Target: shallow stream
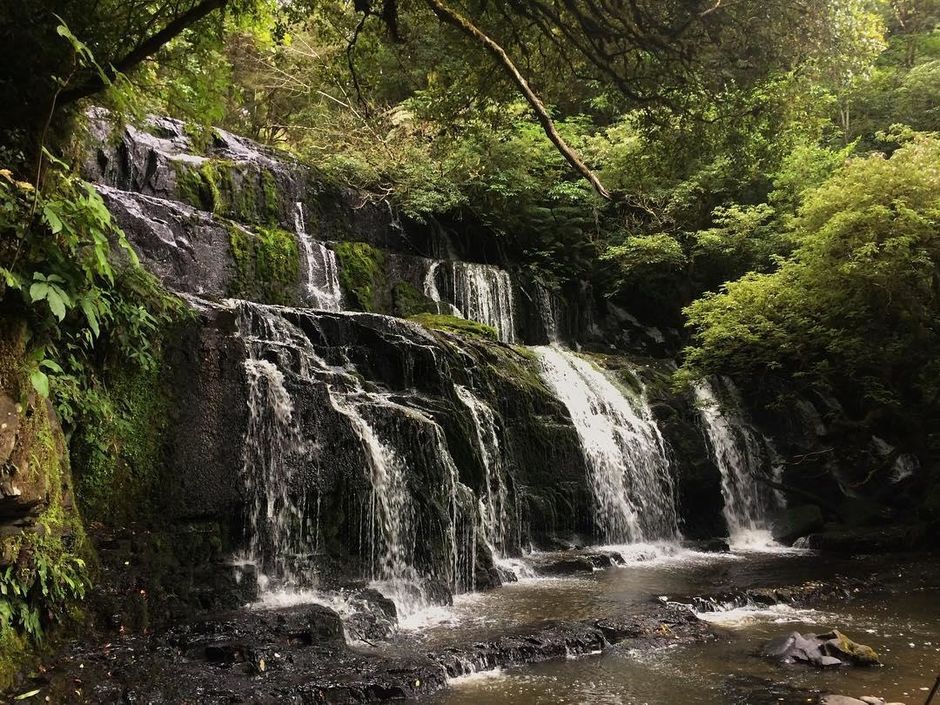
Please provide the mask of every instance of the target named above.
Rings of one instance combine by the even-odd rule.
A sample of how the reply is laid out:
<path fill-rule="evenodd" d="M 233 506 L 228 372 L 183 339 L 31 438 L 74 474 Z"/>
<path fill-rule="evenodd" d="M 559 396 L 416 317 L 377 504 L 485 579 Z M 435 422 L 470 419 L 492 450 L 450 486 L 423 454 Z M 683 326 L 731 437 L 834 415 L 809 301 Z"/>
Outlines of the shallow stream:
<path fill-rule="evenodd" d="M 923 703 L 940 667 L 940 585 L 937 566 L 878 558 L 839 560 L 799 551 L 737 552 L 725 556 L 657 547 L 624 547 L 628 565 L 603 570 L 586 577 L 527 579 L 489 593 L 460 596 L 452 609 L 428 613 L 426 625 L 409 632 L 404 640 L 414 649 L 493 638 L 513 629 L 561 620 L 584 619 L 629 613 L 632 606 L 639 609 L 650 600 L 684 598 L 759 587 L 795 586 L 810 580 L 828 581 L 835 575 L 864 579 L 877 573 L 879 584 L 817 611 L 784 606 L 740 608 L 701 615 L 715 624 L 721 636 L 712 643 L 679 645 L 640 652 L 616 647 L 598 655 L 476 674 L 451 681 L 451 689 L 423 702 L 427 705 L 463 705 L 491 703 L 506 705 L 655 705 L 735 703 L 807 703 L 815 692 L 834 692 L 854 696 L 875 695 L 910 705 Z M 820 633 L 834 626 L 878 651 L 885 665 L 879 668 L 821 671 L 801 666 L 783 666 L 759 657 L 766 640 L 796 630 Z"/>

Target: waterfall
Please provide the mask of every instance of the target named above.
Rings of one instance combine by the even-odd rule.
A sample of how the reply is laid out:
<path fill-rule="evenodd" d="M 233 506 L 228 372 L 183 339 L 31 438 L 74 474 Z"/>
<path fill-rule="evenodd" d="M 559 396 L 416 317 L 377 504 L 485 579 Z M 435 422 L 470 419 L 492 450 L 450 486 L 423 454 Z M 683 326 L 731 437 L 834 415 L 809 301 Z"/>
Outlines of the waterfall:
<path fill-rule="evenodd" d="M 480 522 L 483 534 L 482 538 L 495 559 L 505 558 L 510 540 L 509 536 L 511 519 L 508 507 L 509 493 L 502 464 L 502 457 L 497 430 L 495 413 L 487 404 L 476 397 L 468 388 L 458 385 L 454 387 L 459 398 L 469 411 L 474 424 L 476 445 L 485 471 L 485 496 L 481 497 L 479 503 Z"/>
<path fill-rule="evenodd" d="M 515 306 L 513 285 L 508 272 L 492 265 L 454 261 L 447 262 L 431 261 L 424 283 L 425 294 L 433 301 L 445 307 L 452 307 L 454 311 L 444 310 L 449 313 L 458 312 L 462 317 L 491 326 L 496 330 L 500 340 L 511 343 L 517 340 L 515 321 Z M 443 265 L 447 278 L 447 290 L 451 298 L 445 301 L 441 294 L 437 280 Z"/>
<path fill-rule="evenodd" d="M 600 370 L 583 358 L 569 351 L 553 346 L 534 348 L 539 358 L 543 378 L 567 408 L 577 431 L 588 468 L 598 527 L 606 543 L 636 542 L 655 539 L 676 539 L 678 534 L 672 475 L 664 441 L 643 393 L 631 401 Z"/>
<path fill-rule="evenodd" d="M 299 239 L 305 263 L 305 301 L 312 308 L 330 311 L 342 311 L 342 294 L 338 274 L 338 266 L 335 252 L 320 242 L 313 240 L 307 232 L 304 208 L 302 202 L 296 202 L 294 216 L 296 233 Z"/>
<path fill-rule="evenodd" d="M 297 584 L 302 581 L 297 561 L 315 551 L 316 531 L 311 532 L 303 492 L 298 497 L 294 486 L 299 469 L 297 464 L 303 453 L 303 446 L 294 417 L 291 399 L 284 385 L 284 376 L 271 361 L 249 358 L 244 364 L 248 385 L 248 425 L 244 443 L 242 476 L 249 499 L 248 533 L 249 539 L 247 559 L 256 565 L 263 575 L 262 582 Z"/>
<path fill-rule="evenodd" d="M 703 381 L 696 385 L 694 392 L 712 457 L 721 474 L 721 489 L 724 500 L 724 513 L 732 545 L 743 547 L 773 544 L 768 527 L 767 516 L 774 506 L 775 498 L 766 485 L 760 482 L 760 478 L 767 475 L 770 459 L 760 437 L 746 421 L 738 392 L 730 380 L 722 378 L 711 382 Z"/>
<path fill-rule="evenodd" d="M 304 572 L 293 568 L 297 557 L 314 555 L 319 529 L 307 527 L 308 511 L 304 503 L 293 499 L 302 476 L 299 461 L 310 455 L 318 467 L 352 462 L 361 465 L 369 490 L 363 515 L 360 552 L 368 565 L 369 575 L 383 593 L 395 601 L 402 619 L 435 602 L 434 578 L 454 593 L 474 588 L 475 581 L 476 503 L 471 490 L 461 484 L 441 426 L 424 412 L 393 400 L 391 394 L 364 389 L 359 373 L 349 361 L 333 366 L 320 357 L 303 328 L 317 325 L 318 314 L 237 301 L 241 334 L 248 350 L 249 427 L 245 442 L 245 482 L 250 496 L 257 497 L 249 526 L 250 560 L 264 566 L 275 565 L 279 588 L 296 588 L 312 583 L 312 565 Z M 337 421 L 357 440 L 362 453 L 349 456 L 325 441 L 307 448 L 302 441 L 328 428 L 337 429 Z M 284 383 L 288 375 L 318 400 L 311 419 L 300 425 Z M 430 516 L 415 497 L 414 472 L 420 467 L 433 472 L 434 484 L 423 489 L 427 507 L 447 507 L 439 524 L 427 525 Z M 421 545 L 420 526 L 422 532 L 435 531 L 437 552 Z M 299 495 L 306 496 L 311 489 L 300 487 Z M 354 319 L 358 314 L 341 314 Z"/>
<path fill-rule="evenodd" d="M 554 294 L 544 285 L 540 283 L 536 283 L 535 287 L 537 300 L 537 305 L 540 317 L 547 339 L 549 343 L 555 343 L 559 342 L 559 311 L 558 302 Z"/>
<path fill-rule="evenodd" d="M 435 260 L 430 260 L 424 280 L 424 292 L 427 297 L 438 306 L 436 312 L 457 317 L 463 317 L 463 312 L 451 303 L 443 301 L 437 284 L 437 273 L 442 262 Z"/>

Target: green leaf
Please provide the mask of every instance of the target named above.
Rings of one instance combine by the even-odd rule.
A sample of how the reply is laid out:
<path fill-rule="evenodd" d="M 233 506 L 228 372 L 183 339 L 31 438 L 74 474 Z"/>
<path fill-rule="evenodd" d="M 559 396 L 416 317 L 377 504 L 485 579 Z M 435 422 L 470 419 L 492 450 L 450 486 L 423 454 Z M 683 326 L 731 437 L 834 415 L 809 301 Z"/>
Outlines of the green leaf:
<path fill-rule="evenodd" d="M 35 369 L 30 374 L 30 381 L 35 390 L 44 398 L 49 398 L 49 380 L 47 375 L 39 369 Z"/>
<path fill-rule="evenodd" d="M 41 692 L 39 688 L 31 691 L 29 691 L 21 694 L 15 697 L 14 700 L 19 701 L 28 699 L 33 697 L 37 695 Z"/>
<path fill-rule="evenodd" d="M 46 222 L 49 226 L 54 235 L 61 232 L 64 226 L 62 220 L 50 204 L 43 205 L 43 216 Z"/>
<path fill-rule="evenodd" d="M 31 302 L 36 302 L 46 298 L 50 288 L 49 285 L 44 282 L 37 282 L 32 284 L 29 291 Z"/>
<path fill-rule="evenodd" d="M 41 367 L 48 369 L 56 373 L 61 374 L 63 373 L 63 369 L 58 363 L 53 360 L 46 358 L 48 359 L 43 359 L 40 363 Z"/>
<path fill-rule="evenodd" d="M 95 307 L 92 302 L 87 299 L 82 299 L 81 303 L 81 307 L 85 315 L 89 325 L 95 337 L 99 337 L 100 333 L 97 313 Z"/>
<path fill-rule="evenodd" d="M 49 287 L 46 298 L 51 310 L 60 322 L 65 318 L 66 312 L 66 299 L 63 294 L 62 290 L 55 287 Z"/>

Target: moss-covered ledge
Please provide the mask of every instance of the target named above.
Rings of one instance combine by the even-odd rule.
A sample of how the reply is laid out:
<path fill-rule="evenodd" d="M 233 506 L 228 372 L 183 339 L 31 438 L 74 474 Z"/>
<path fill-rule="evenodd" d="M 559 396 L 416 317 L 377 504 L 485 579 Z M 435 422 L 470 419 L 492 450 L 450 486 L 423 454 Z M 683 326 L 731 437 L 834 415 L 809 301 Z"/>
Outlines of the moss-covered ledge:
<path fill-rule="evenodd" d="M 82 620 L 82 603 L 88 583 L 87 570 L 92 554 L 75 504 L 71 472 L 65 438 L 51 403 L 37 394 L 28 381 L 26 366 L 27 357 L 25 327 L 7 320 L 0 328 L 0 691 L 10 687 L 16 674 L 68 625 Z"/>

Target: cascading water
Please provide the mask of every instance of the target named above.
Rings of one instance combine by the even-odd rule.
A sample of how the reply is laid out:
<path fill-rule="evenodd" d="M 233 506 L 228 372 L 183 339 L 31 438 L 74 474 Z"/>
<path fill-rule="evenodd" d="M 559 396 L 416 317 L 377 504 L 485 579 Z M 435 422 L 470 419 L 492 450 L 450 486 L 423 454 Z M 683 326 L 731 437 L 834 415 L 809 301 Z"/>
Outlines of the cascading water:
<path fill-rule="evenodd" d="M 767 475 L 771 460 L 759 436 L 744 418 L 738 393 L 730 380 L 721 379 L 713 382 L 703 381 L 696 385 L 694 392 L 713 459 L 721 474 L 721 488 L 724 501 L 724 516 L 728 525 L 730 542 L 734 546 L 743 548 L 750 547 L 772 546 L 773 542 L 768 529 L 767 516 L 774 507 L 776 499 L 766 484 L 759 481 L 761 477 Z"/>
<path fill-rule="evenodd" d="M 306 229 L 306 222 L 303 204 L 298 201 L 295 206 L 295 228 L 303 253 L 305 264 L 305 301 L 312 308 L 330 311 L 342 311 L 342 293 L 338 275 L 338 265 L 335 252 L 319 242 L 312 239 Z"/>
<path fill-rule="evenodd" d="M 509 493 L 502 465 L 502 455 L 497 430 L 495 413 L 489 406 L 475 396 L 472 391 L 458 384 L 455 388 L 458 397 L 468 410 L 474 423 L 477 447 L 485 472 L 485 495 L 479 501 L 482 537 L 495 559 L 506 557 L 511 528 L 511 518 L 508 505 L 509 501 Z"/>
<path fill-rule="evenodd" d="M 558 302 L 554 294 L 545 286 L 540 283 L 536 285 L 536 294 L 538 310 L 548 342 L 553 344 L 559 342 L 559 311 Z"/>
<path fill-rule="evenodd" d="M 317 314 L 236 301 L 242 334 L 247 344 L 251 418 L 246 443 L 246 487 L 258 497 L 250 528 L 251 560 L 266 567 L 274 560 L 280 589 L 301 588 L 312 583 L 309 565 L 306 574 L 281 563 L 296 555 L 313 555 L 319 528 L 299 530 L 308 514 L 307 507 L 292 500 L 299 471 L 295 461 L 306 453 L 302 440 L 306 429 L 299 427 L 283 380 L 288 369 L 300 385 L 312 385 L 326 395 L 326 409 L 319 411 L 330 425 L 343 418 L 361 447 L 366 481 L 371 489 L 363 517 L 363 556 L 368 558 L 371 576 L 380 590 L 395 601 L 403 621 L 433 602 L 427 580 L 434 577 L 454 593 L 474 588 L 476 512 L 472 492 L 461 484 L 442 429 L 429 415 L 392 400 L 388 394 L 365 390 L 353 365 L 330 365 L 317 354 L 308 336 L 292 319 L 300 315 L 316 326 Z M 430 501 L 448 507 L 446 518 L 438 528 L 443 554 L 422 559 L 432 563 L 419 570 L 418 507 L 408 480 L 412 469 L 423 462 L 432 465 L 443 482 Z M 335 463 L 328 447 L 321 445 L 315 463 Z M 412 429 L 414 435 L 399 435 L 399 428 Z M 374 420 L 380 417 L 387 421 L 379 429 Z"/>
<path fill-rule="evenodd" d="M 515 305 L 512 280 L 506 271 L 491 265 L 454 261 L 447 262 L 431 261 L 424 283 L 425 293 L 432 300 L 444 306 L 451 306 L 465 318 L 492 326 L 496 331 L 501 341 L 516 342 Z M 442 270 L 447 275 L 447 288 L 451 300 L 445 301 L 436 280 Z"/>
<path fill-rule="evenodd" d="M 295 486 L 304 447 L 295 422 L 291 399 L 284 385 L 284 376 L 272 362 L 259 359 L 247 359 L 244 364 L 248 385 L 248 426 L 243 449 L 243 478 L 250 501 L 248 554 L 246 558 L 261 570 L 261 587 L 308 582 L 311 576 L 302 576 L 298 562 L 315 551 L 316 531 L 311 529 L 304 495 Z"/>
<path fill-rule="evenodd" d="M 597 368 L 583 358 L 569 351 L 554 346 L 536 348 L 544 380 L 568 409 L 578 434 L 588 467 L 595 506 L 597 525 L 606 543 L 637 542 L 656 539 L 672 540 L 678 537 L 672 475 L 665 444 L 643 394 L 631 401 Z"/>

